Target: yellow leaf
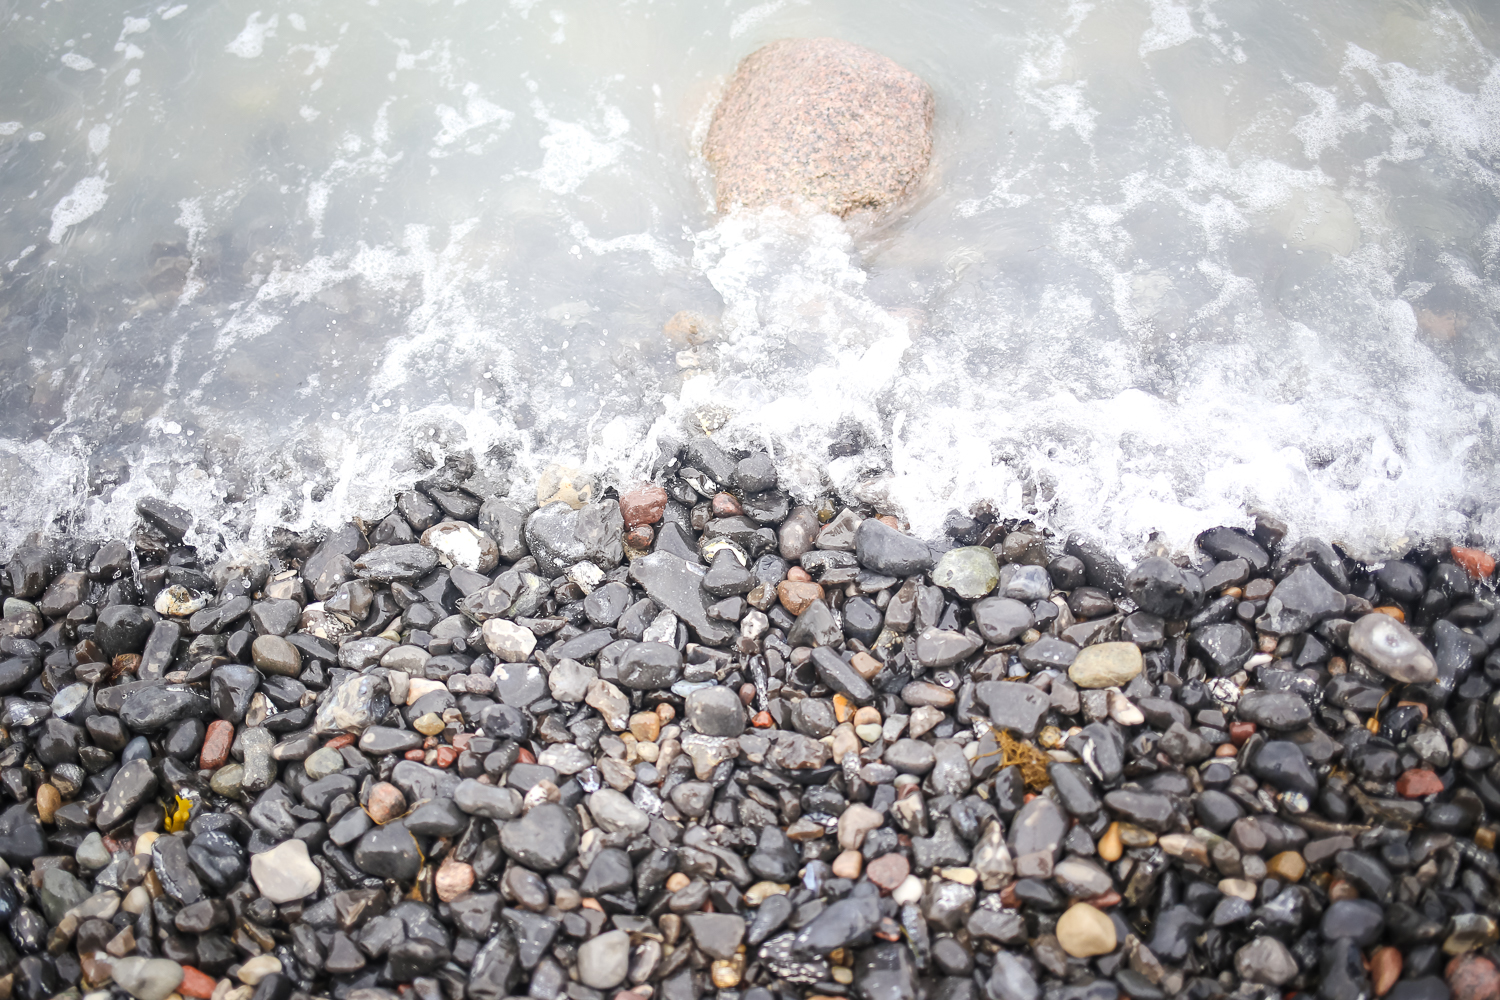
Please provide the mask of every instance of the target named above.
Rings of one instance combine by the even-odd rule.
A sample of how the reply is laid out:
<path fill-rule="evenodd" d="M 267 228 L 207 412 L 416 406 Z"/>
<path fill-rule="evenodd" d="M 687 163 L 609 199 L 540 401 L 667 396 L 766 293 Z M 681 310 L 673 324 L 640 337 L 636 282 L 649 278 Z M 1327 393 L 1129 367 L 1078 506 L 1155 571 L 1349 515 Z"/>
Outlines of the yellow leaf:
<path fill-rule="evenodd" d="M 165 821 L 166 830 L 170 833 L 175 833 L 187 828 L 193 804 L 191 800 L 178 795 L 176 799 L 176 808 L 172 815 L 168 816 Z"/>

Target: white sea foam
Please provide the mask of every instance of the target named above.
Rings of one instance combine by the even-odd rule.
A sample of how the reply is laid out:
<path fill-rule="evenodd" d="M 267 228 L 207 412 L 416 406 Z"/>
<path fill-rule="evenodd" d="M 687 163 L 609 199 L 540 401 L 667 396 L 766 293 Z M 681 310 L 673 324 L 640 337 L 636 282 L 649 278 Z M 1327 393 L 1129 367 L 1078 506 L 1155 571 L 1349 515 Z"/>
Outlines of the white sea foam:
<path fill-rule="evenodd" d="M 249 15 L 243 28 L 225 47 L 226 52 L 243 59 L 251 59 L 259 57 L 263 52 L 266 39 L 274 36 L 279 23 L 278 15 L 274 14 L 262 22 L 260 10 Z"/>
<path fill-rule="evenodd" d="M 101 176 L 91 176 L 78 181 L 70 192 L 58 201 L 52 210 L 49 238 L 52 243 L 60 243 L 68 229 L 88 219 L 100 211 L 108 200 L 106 189 L 109 183 Z"/>
<path fill-rule="evenodd" d="M 650 473 L 665 442 L 706 430 L 730 448 L 767 448 L 798 499 L 834 492 L 936 531 L 945 513 L 979 503 L 1062 530 L 1089 529 L 1125 552 L 1149 541 L 1184 548 L 1197 530 L 1266 509 L 1357 553 L 1388 554 L 1423 536 L 1453 534 L 1499 544 L 1500 223 L 1485 214 L 1499 186 L 1500 63 L 1441 10 L 1392 38 L 1356 35 L 1331 12 L 1292 4 L 1185 3 L 1040 5 L 1004 13 L 955 4 L 919 36 L 864 7 L 769 3 L 619 5 L 560 21 L 535 4 L 421 6 L 420 17 L 348 0 L 294 14 L 230 1 L 131 14 L 118 42 L 141 36 L 151 72 L 103 73 L 64 110 L 18 103 L 0 137 L 39 124 L 27 152 L 57 165 L 60 200 L 15 173 L 0 176 L 0 249 L 11 309 L 41 309 L 42 289 L 64 288 L 101 319 L 98 338 L 34 344 L 16 373 L 33 391 L 0 421 L 0 555 L 43 526 L 99 537 L 129 533 L 137 499 L 161 494 L 200 515 L 195 542 L 214 550 L 387 511 L 392 493 L 455 453 L 474 457 L 484 486 L 527 494 L 541 467 L 557 459 L 623 484 Z M 695 152 L 723 77 L 760 41 L 783 34 L 850 33 L 930 75 L 940 107 L 934 175 L 907 213 L 868 233 L 821 215 L 711 215 L 711 176 Z M 186 39 L 217 38 L 239 59 L 263 57 L 281 18 L 297 33 L 283 60 L 200 59 Z M 668 343 L 661 323 L 680 309 L 706 315 L 707 343 Z M 1295 10 L 1312 42 L 1292 52 L 1267 45 Z M 55 46 L 68 33 L 54 22 L 20 29 L 19 44 Z"/>

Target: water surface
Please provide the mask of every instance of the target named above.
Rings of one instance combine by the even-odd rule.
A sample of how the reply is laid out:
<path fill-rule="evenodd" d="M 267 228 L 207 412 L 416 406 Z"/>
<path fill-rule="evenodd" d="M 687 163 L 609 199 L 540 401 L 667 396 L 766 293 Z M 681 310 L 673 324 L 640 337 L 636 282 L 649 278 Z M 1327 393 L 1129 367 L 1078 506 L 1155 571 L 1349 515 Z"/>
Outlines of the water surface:
<path fill-rule="evenodd" d="M 141 5 L 108 0 L 0 0 L 0 502 L 0 553 L 34 530 L 122 533 L 140 496 L 164 495 L 200 514 L 202 544 L 255 542 L 277 525 L 301 528 L 384 511 L 394 490 L 455 453 L 474 457 L 485 489 L 529 491 L 539 468 L 557 460 L 626 482 L 648 467 L 663 437 L 705 429 L 729 446 L 770 447 L 801 496 L 834 490 L 933 528 L 946 511 L 979 501 L 1062 528 L 1090 528 L 1121 548 L 1185 544 L 1197 529 L 1264 509 L 1359 552 L 1384 553 L 1436 534 L 1500 543 L 1500 223 L 1500 14 L 1483 3 L 1105 0 L 1093 3 L 649 2 L 254 0 Z M 717 94 L 740 57 L 779 36 L 841 36 L 883 52 L 927 79 L 938 97 L 931 179 L 906 210 L 857 233 L 830 217 L 717 217 L 698 147 Z M 705 344 L 673 341 L 662 325 L 682 309 L 713 321 Z"/>

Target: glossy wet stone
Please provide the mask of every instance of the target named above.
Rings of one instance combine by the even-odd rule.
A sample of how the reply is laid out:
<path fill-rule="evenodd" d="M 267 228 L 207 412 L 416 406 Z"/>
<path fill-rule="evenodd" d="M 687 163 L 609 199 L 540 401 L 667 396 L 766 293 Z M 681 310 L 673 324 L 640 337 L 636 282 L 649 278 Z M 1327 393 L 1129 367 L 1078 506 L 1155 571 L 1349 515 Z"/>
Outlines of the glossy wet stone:
<path fill-rule="evenodd" d="M 1222 982 L 1354 998 L 1376 985 L 1399 997 L 1450 988 L 1446 954 L 1483 954 L 1500 932 L 1483 908 L 1494 865 L 1490 653 L 1500 634 L 1470 575 L 1441 552 L 1411 555 L 1410 572 L 1363 567 L 1322 543 L 1216 529 L 1190 559 L 1147 557 L 1129 571 L 1083 537 L 1049 547 L 1044 533 L 975 512 L 947 519 L 940 538 L 921 538 L 825 501 L 794 511 L 754 461 L 746 475 L 762 492 L 737 493 L 742 454 L 697 447 L 706 463 L 668 468 L 597 555 L 567 562 L 568 546 L 614 519 L 608 500 L 542 507 L 470 496 L 452 480 L 418 484 L 386 518 L 291 546 L 277 568 L 200 570 L 188 554 L 125 553 L 113 593 L 146 638 L 118 664 L 97 644 L 97 582 L 47 570 L 39 606 L 8 598 L 0 654 L 9 754 L 0 756 L 0 854 L 17 871 L 0 885 L 0 911 L 27 968 L 15 967 L 22 996 L 51 997 L 90 953 L 194 963 L 178 992 L 204 1000 L 232 967 L 258 1000 L 359 989 L 464 990 L 475 998 L 650 990 L 672 1000 L 708 987 L 755 996 L 774 978 L 811 993 L 951 1000 L 1192 996 Z M 1396 689 L 1360 635 L 1398 617 L 1441 681 Z M 447 519 L 445 555 L 418 576 L 376 578 L 427 566 L 427 556 L 391 552 Z M 448 542 L 469 537 L 474 517 L 501 560 L 480 574 Z M 162 622 L 147 607 L 174 586 L 204 610 Z M 552 565 L 528 554 L 528 521 Z"/>
<path fill-rule="evenodd" d="M 1394 680 L 1406 683 L 1426 683 L 1437 679 L 1437 667 L 1432 655 L 1403 624 L 1386 614 L 1372 613 L 1361 617 L 1351 629 L 1347 640 L 1351 650 L 1362 656 L 1377 670 Z"/>

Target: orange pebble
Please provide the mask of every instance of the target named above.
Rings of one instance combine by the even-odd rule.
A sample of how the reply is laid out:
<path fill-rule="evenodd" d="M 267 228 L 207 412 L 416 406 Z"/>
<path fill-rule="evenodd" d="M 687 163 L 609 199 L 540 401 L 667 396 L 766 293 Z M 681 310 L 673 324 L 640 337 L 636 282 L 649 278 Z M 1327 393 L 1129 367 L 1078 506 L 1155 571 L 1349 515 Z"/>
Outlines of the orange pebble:
<path fill-rule="evenodd" d="M 1455 562 L 1461 566 L 1473 577 L 1477 579 L 1486 579 L 1494 574 L 1496 567 L 1496 559 L 1483 550 L 1454 546 L 1449 550 Z"/>
<path fill-rule="evenodd" d="M 336 750 L 355 744 L 356 738 L 353 734 L 345 733 L 336 736 L 328 740 L 324 745 L 325 748 Z"/>
<path fill-rule="evenodd" d="M 1394 606 L 1380 606 L 1373 608 L 1373 612 L 1384 614 L 1404 623 L 1406 621 L 1404 612 L 1401 608 Z"/>
<path fill-rule="evenodd" d="M 212 997 L 216 984 L 216 979 L 191 966 L 183 965 L 183 978 L 177 991 L 185 997 L 190 997 L 196 1000 L 208 1000 Z"/>

